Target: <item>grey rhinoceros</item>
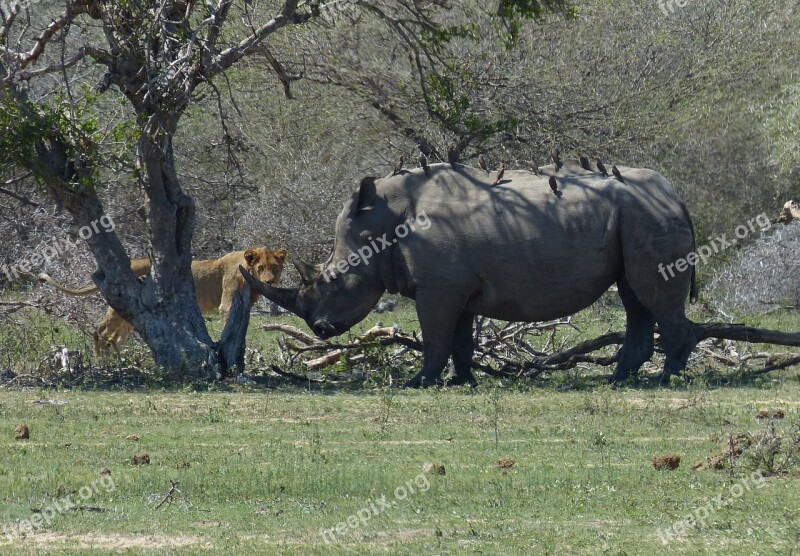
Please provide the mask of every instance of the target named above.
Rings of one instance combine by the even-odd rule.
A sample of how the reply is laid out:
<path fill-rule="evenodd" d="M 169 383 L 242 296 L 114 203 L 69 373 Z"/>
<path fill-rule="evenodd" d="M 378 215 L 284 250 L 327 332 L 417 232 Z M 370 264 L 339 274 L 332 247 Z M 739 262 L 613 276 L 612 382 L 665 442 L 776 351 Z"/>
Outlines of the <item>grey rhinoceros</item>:
<path fill-rule="evenodd" d="M 526 171 L 506 170 L 503 180 L 493 187 L 494 175 L 464 165 L 430 164 L 428 177 L 421 168 L 382 179 L 365 178 L 337 218 L 333 251 L 324 265 L 296 264 L 303 282 L 299 289 L 277 288 L 261 282 L 244 272 L 247 281 L 262 295 L 302 317 L 317 336 L 324 339 L 343 333 L 366 317 L 385 290 L 415 299 L 423 340 L 423 368 L 405 386 L 428 386 L 438 382 L 450 355 L 454 361 L 453 384 L 476 382 L 470 369 L 474 350 L 472 325 L 475 314 L 510 321 L 544 321 L 570 315 L 592 304 L 615 282 L 626 311 L 627 323 L 622 352 L 611 381 L 622 381 L 652 356 L 654 323 L 658 322 L 666 359 L 662 380 L 684 369 L 696 340 L 684 310 L 688 293 L 695 297 L 694 267 L 676 266 L 684 272 L 674 272 L 675 261 L 684 260 L 694 250 L 694 232 L 686 207 L 669 181 L 653 170 L 619 167 L 623 181 L 582 168 L 576 160 L 565 160 L 559 171 L 553 165 L 541 167 L 539 176 Z M 558 192 L 552 192 L 547 182 L 555 175 Z"/>

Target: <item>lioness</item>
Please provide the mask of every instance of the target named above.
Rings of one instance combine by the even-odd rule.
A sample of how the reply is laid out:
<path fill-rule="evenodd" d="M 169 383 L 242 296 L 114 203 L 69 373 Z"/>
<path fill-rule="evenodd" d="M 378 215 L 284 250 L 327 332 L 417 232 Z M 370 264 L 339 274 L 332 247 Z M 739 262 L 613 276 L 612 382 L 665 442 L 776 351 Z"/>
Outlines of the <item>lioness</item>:
<path fill-rule="evenodd" d="M 244 281 L 238 267 L 242 265 L 252 274 L 259 277 L 262 281 L 275 284 L 279 281 L 288 252 L 284 249 L 273 252 L 264 247 L 256 247 L 243 251 L 234 251 L 214 260 L 196 260 L 192 262 L 192 273 L 195 284 L 199 308 L 204 314 L 218 308 L 224 324 L 231 305 L 234 292 L 243 289 Z M 110 306 L 94 335 L 94 347 L 96 355 L 102 355 L 107 344 L 120 348 L 126 341 L 132 329 L 131 325 Z M 77 289 L 71 289 L 60 284 L 44 272 L 39 277 L 40 282 L 48 284 L 65 293 L 75 296 L 86 296 L 95 292 L 99 289 L 93 285 Z M 150 272 L 150 259 L 136 259 L 131 261 L 131 269 L 138 278 Z M 251 291 L 251 308 L 260 296 L 257 292 Z"/>

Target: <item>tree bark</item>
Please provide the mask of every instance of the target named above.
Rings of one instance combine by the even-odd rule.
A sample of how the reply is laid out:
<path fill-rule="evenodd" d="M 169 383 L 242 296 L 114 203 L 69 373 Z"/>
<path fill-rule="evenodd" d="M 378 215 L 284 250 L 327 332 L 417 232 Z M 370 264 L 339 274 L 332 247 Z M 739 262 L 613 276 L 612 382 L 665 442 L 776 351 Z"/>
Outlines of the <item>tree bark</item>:
<path fill-rule="evenodd" d="M 145 174 L 143 184 L 149 203 L 149 222 L 151 274 L 142 281 L 138 302 L 115 308 L 128 320 L 151 348 L 158 364 L 173 369 L 185 368 L 190 379 L 212 378 L 225 370 L 221 365 L 198 305 L 191 270 L 191 241 L 195 220 L 195 208 L 193 200 L 182 192 L 174 163 L 172 142 L 180 110 L 171 118 L 162 112 L 149 115 L 138 145 L 139 159 Z M 102 280 L 95 280 L 102 292 Z"/>
<path fill-rule="evenodd" d="M 221 335 L 217 350 L 220 359 L 225 369 L 236 369 L 238 375 L 244 372 L 245 339 L 249 323 L 251 291 L 249 284 L 245 282 L 243 292 L 235 292 L 225 326 Z"/>

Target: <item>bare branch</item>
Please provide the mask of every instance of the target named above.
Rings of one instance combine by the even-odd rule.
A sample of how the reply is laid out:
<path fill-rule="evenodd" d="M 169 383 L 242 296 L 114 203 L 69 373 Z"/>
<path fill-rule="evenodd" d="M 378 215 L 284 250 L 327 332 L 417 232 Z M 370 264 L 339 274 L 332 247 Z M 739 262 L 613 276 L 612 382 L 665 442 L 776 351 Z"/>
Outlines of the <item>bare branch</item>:
<path fill-rule="evenodd" d="M 216 9 L 211 15 L 210 25 L 207 37 L 207 43 L 212 46 L 216 44 L 217 41 L 222 28 L 228 16 L 228 14 L 232 5 L 232 0 L 220 0 L 220 1 Z"/>
<path fill-rule="evenodd" d="M 0 13 L 2 13 L 4 21 L 2 27 L 0 27 L 0 44 L 4 43 L 7 35 L 17 16 L 21 11 L 21 5 L 17 1 L 11 9 L 7 17 L 4 11 L 0 10 Z"/>
<path fill-rule="evenodd" d="M 226 70 L 243 57 L 254 52 L 264 39 L 276 31 L 290 24 L 300 24 L 304 23 L 313 17 L 311 12 L 301 14 L 297 13 L 298 0 L 286 0 L 279 15 L 254 31 L 252 35 L 241 41 L 238 45 L 226 49 L 213 58 L 206 67 L 202 68 L 202 72 L 207 76 L 211 76 Z"/>
<path fill-rule="evenodd" d="M 32 207 L 36 207 L 41 206 L 37 203 L 32 201 L 27 198 L 1 186 L 0 187 L 0 193 L 10 196 L 24 204 Z M 24 178 L 18 178 L 14 180 L 9 180 L 10 182 L 13 181 L 14 182 Z M 23 177 L 28 177 L 32 174 L 28 174 Z"/>
<path fill-rule="evenodd" d="M 258 51 L 260 53 L 265 57 L 272 67 L 283 86 L 286 99 L 292 99 L 290 88 L 290 82 L 289 78 L 281 64 L 274 56 L 269 49 L 265 45 L 261 45 Z"/>
<path fill-rule="evenodd" d="M 39 76 L 65 70 L 75 65 L 80 61 L 84 59 L 86 55 L 86 51 L 84 47 L 81 47 L 73 56 L 61 63 L 30 71 L 22 71 L 17 74 L 17 79 L 26 81 Z"/>
<path fill-rule="evenodd" d="M 265 331 L 277 331 L 282 332 L 302 342 L 307 345 L 317 344 L 322 343 L 314 337 L 309 335 L 297 328 L 289 325 L 279 323 L 263 324 L 260 328 Z"/>

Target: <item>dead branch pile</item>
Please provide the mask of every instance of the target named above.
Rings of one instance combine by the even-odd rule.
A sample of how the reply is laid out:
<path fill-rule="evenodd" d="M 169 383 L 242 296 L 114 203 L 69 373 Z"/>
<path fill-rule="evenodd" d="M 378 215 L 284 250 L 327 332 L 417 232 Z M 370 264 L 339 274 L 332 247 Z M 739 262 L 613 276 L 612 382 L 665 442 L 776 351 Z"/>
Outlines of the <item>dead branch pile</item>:
<path fill-rule="evenodd" d="M 616 363 L 624 336 L 623 332 L 610 332 L 567 348 L 568 337 L 557 332 L 567 326 L 581 332 L 569 319 L 543 323 L 504 323 L 478 317 L 475 332 L 475 368 L 493 376 L 533 378 L 544 373 L 570 369 L 587 364 L 610 366 Z M 323 342 L 293 326 L 282 324 L 264 324 L 261 329 L 282 332 L 286 335 L 278 342 L 284 362 L 293 367 L 301 366 L 310 371 L 318 371 L 346 361 L 348 367 L 358 364 L 377 369 L 388 361 L 392 364 L 404 362 L 418 366 L 423 342 L 418 335 L 405 333 L 396 326 L 388 327 L 378 325 L 344 343 Z M 751 362 L 762 361 L 761 367 L 749 369 L 751 373 L 759 374 L 800 364 L 800 353 L 777 354 L 766 352 L 739 353 L 733 341 L 800 347 L 800 334 L 748 327 L 740 324 L 712 323 L 694 323 L 694 331 L 699 343 L 695 351 L 694 359 L 707 357 L 732 368 L 743 369 Z M 273 366 L 273 370 L 291 378 L 308 379 Z M 388 350 L 376 351 L 376 347 L 384 347 Z"/>

